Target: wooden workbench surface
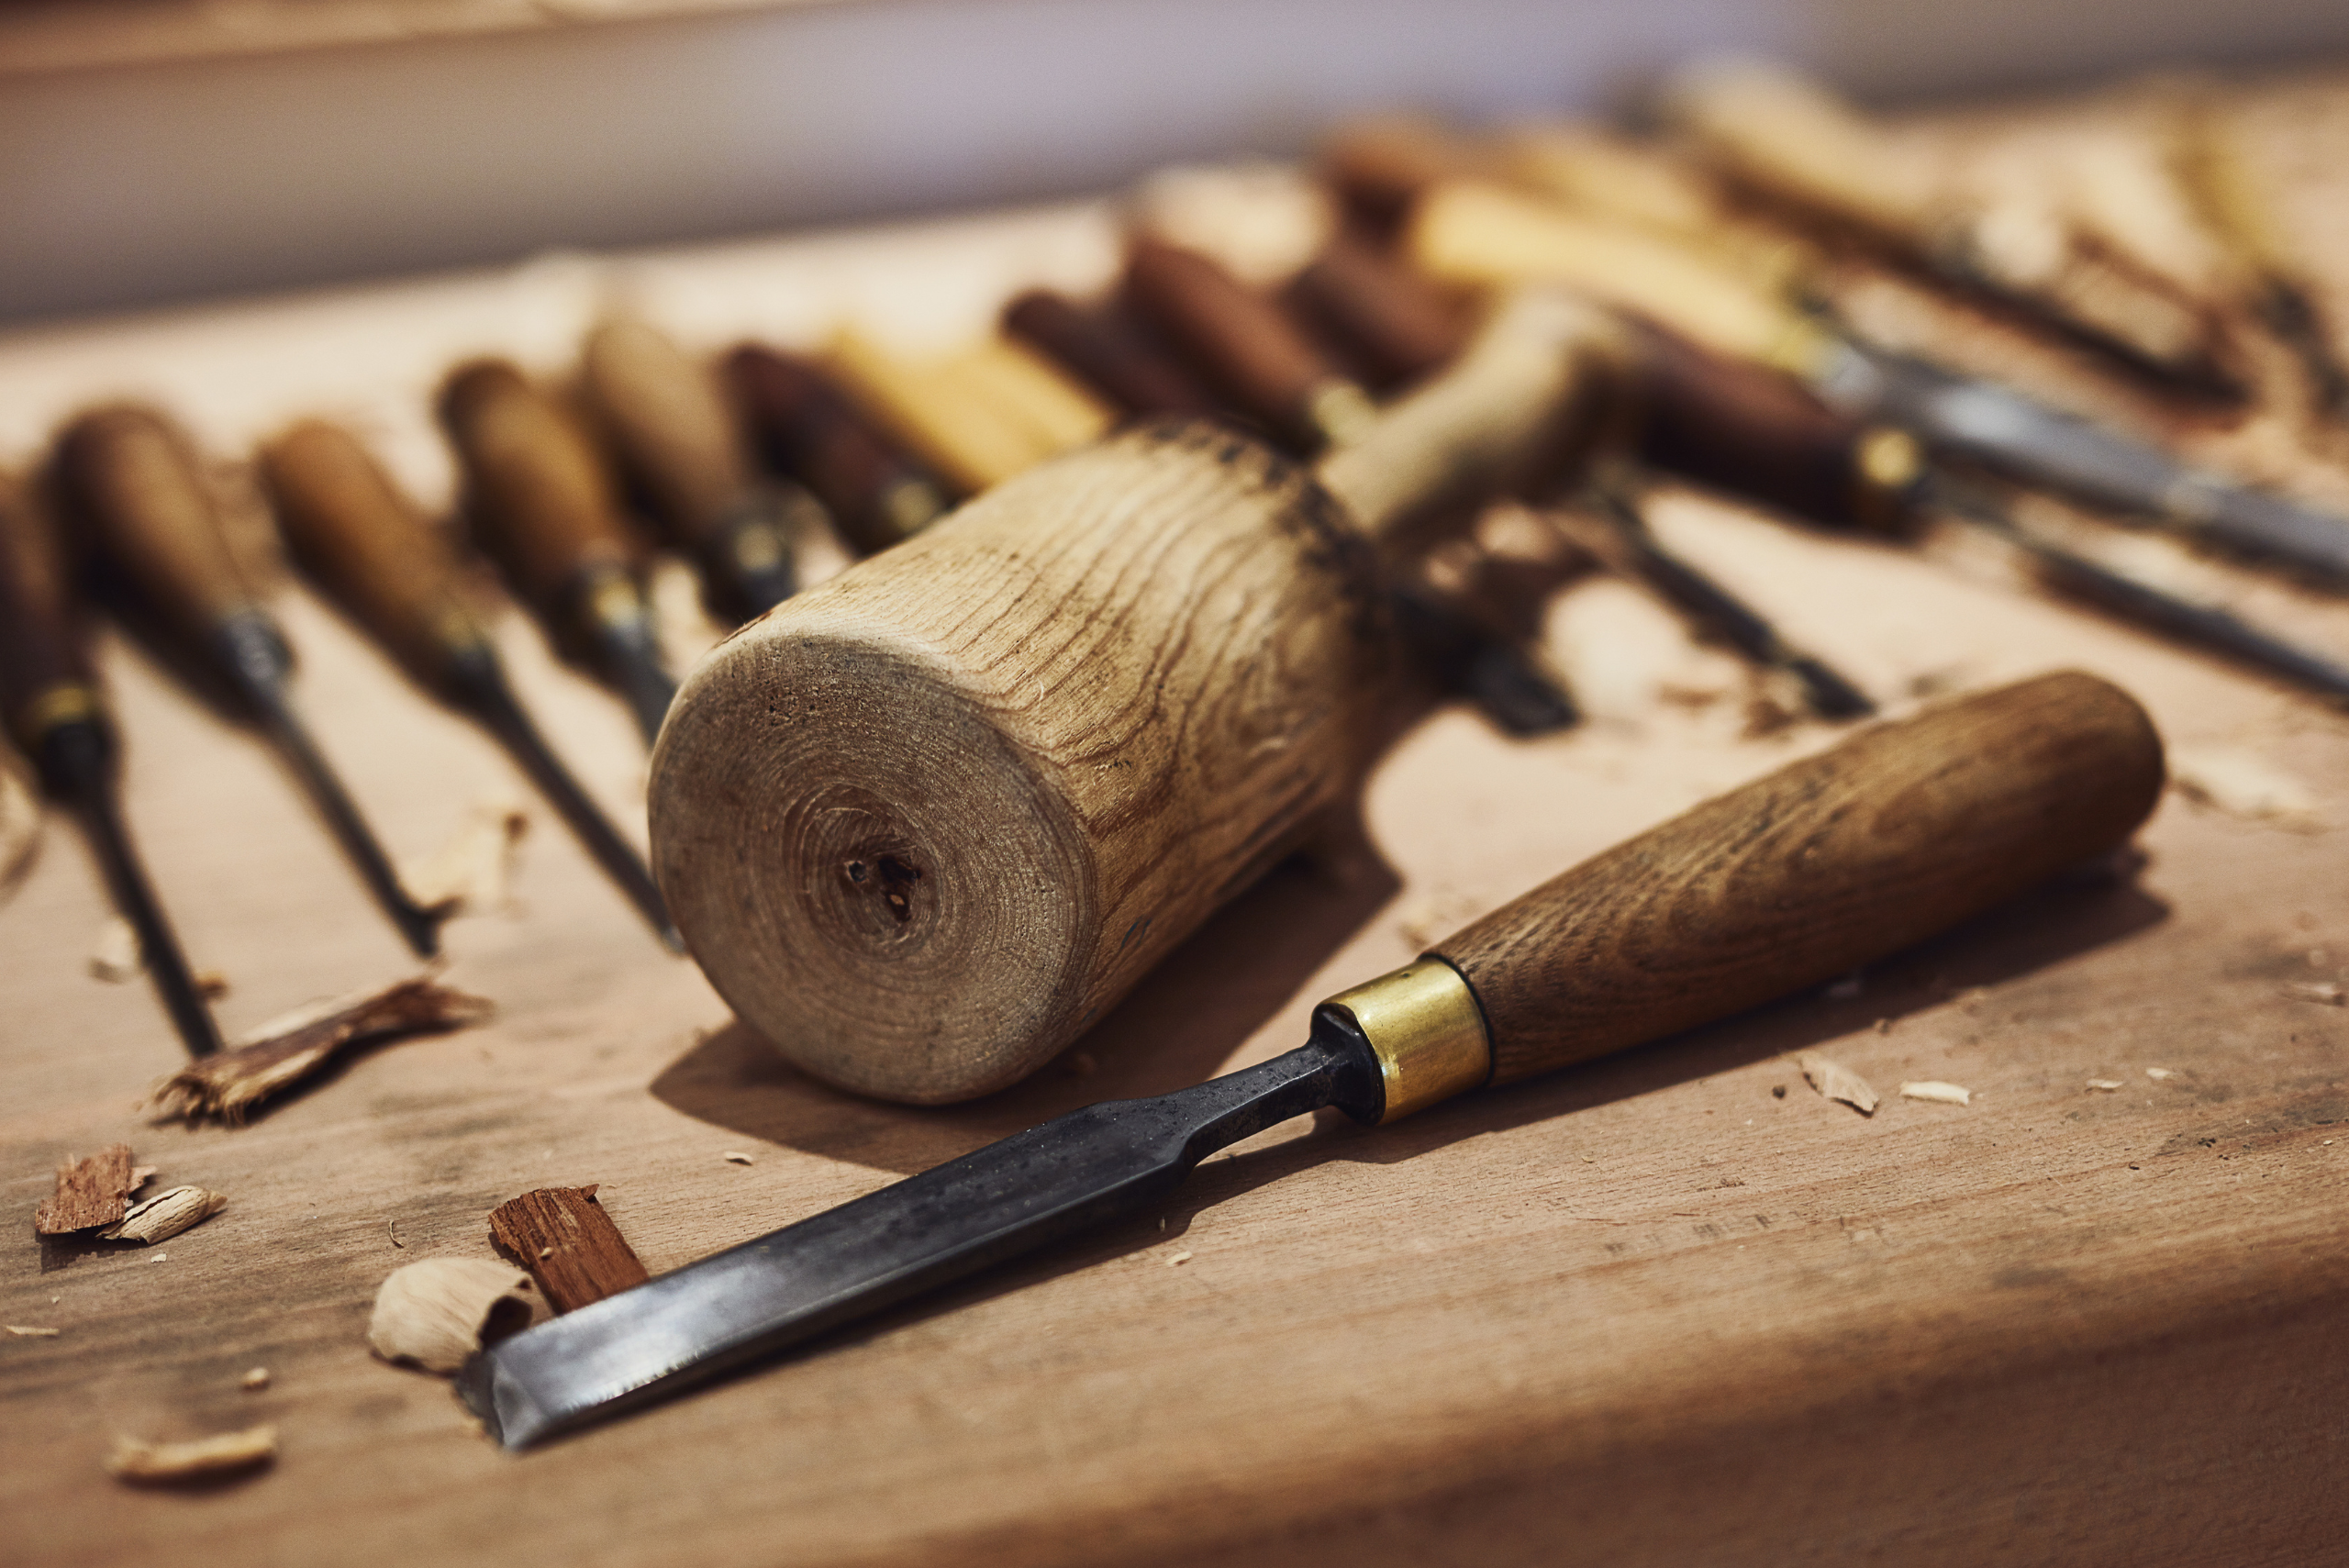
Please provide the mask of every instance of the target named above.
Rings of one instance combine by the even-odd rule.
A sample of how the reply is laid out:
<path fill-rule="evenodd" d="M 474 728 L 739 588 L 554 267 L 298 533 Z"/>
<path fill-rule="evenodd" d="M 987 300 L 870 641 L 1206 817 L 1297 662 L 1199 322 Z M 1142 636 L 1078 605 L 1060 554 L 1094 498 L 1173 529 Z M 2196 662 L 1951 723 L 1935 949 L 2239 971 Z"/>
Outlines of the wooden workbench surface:
<path fill-rule="evenodd" d="M 1657 524 L 1876 691 L 1898 698 L 2077 665 L 2135 691 L 2188 763 L 2226 751 L 2307 791 L 2307 810 L 2258 821 L 2171 796 L 2143 837 L 2143 863 L 2081 876 L 1840 986 L 1581 1071 L 1448 1105 L 1381 1133 L 1307 1119 L 1212 1160 L 1168 1207 L 653 1411 L 517 1458 L 483 1440 L 440 1380 L 373 1360 L 362 1335 L 382 1277 L 421 1256 L 490 1257 L 485 1212 L 529 1187 L 589 1183 L 656 1274 L 1087 1100 L 1169 1089 L 1296 1044 L 1310 1006 L 1544 875 L 1834 735 L 1816 725 L 1751 737 L 1735 671 L 1620 584 L 1570 589 L 1551 628 L 1595 715 L 1573 734 L 1513 743 L 1459 708 L 1431 711 L 1380 764 L 1364 795 L 1363 840 L 1283 867 L 1217 917 L 1059 1063 L 1004 1095 L 943 1111 L 862 1103 L 802 1080 L 729 1017 L 689 962 L 662 953 L 545 812 L 535 807 L 512 910 L 450 927 L 451 982 L 498 1002 L 488 1026 L 381 1050 L 240 1130 L 150 1126 L 133 1105 L 178 1053 L 146 986 L 93 979 L 86 960 L 107 909 L 82 844 L 59 822 L 0 910 L 0 1179 L 15 1228 L 0 1246 L 0 1322 L 60 1332 L 0 1338 L 0 1509 L 10 1562 L 717 1563 L 1412 1561 L 2239 1562 L 2310 1561 L 2344 1525 L 2340 1415 L 2349 1379 L 2349 1013 L 2317 999 L 2349 969 L 2349 720 L 2275 686 L 1888 546 L 1838 541 L 1687 495 L 1660 505 Z M 224 453 L 301 407 L 359 417 L 419 488 L 444 487 L 420 394 L 454 352 L 500 347 L 551 366 L 615 285 L 694 341 L 812 329 L 809 306 L 952 263 L 945 318 L 1025 276 L 1084 283 L 1110 255 L 1107 214 L 1083 207 L 907 235 L 586 263 L 0 340 L 0 440 L 20 454 L 63 407 L 102 390 L 166 395 Z M 402 952 L 273 762 L 125 645 L 103 649 L 128 739 L 128 811 L 196 965 L 226 976 L 228 1029 L 402 972 Z M 416 694 L 312 599 L 285 593 L 304 705 L 398 856 L 421 858 L 484 796 L 522 790 L 489 743 Z M 41 1249 L 25 1220 L 60 1160 L 120 1140 L 173 1182 L 228 1195 L 217 1219 L 147 1251 Z M 643 756 L 618 706 L 507 625 L 518 683 L 600 796 L 640 827 Z M 195 1491 L 132 1491 L 100 1469 L 113 1436 L 184 1437 L 276 1422 L 283 1456 L 263 1473 Z M 1872 1119 L 1813 1094 L 1789 1056 L 1828 1053 L 1888 1095 Z M 2335 606 L 2262 588 L 2263 606 L 2348 652 Z M 1888 1097 L 1926 1078 L 1969 1086 L 1968 1107 Z"/>

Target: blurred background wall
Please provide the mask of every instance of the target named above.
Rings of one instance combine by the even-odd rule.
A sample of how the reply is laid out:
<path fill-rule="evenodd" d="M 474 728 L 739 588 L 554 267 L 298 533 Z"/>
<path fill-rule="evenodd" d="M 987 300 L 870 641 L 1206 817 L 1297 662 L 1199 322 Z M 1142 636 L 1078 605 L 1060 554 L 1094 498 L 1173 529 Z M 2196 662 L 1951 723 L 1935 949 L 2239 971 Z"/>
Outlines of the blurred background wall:
<path fill-rule="evenodd" d="M 2265 65 L 2349 52 L 2349 6 L 2339 0 L 2156 0 L 2065 4 L 2042 0 L 836 0 L 646 12 L 630 0 L 49 0 L 0 12 L 0 319 L 35 317 L 512 258 L 547 248 L 649 243 L 1103 189 L 1168 161 L 1297 152 L 1335 118 L 1407 105 L 1480 118 L 1624 102 L 1673 61 L 1720 49 L 1768 50 L 1815 68 L 1873 100 L 2040 86 L 2154 64 Z"/>

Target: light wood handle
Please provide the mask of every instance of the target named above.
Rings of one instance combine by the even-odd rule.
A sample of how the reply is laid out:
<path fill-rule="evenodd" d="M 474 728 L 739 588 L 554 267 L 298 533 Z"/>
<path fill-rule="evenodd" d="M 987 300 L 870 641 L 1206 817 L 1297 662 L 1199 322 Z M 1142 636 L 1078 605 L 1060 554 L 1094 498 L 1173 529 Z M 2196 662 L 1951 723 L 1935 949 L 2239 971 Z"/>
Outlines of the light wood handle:
<path fill-rule="evenodd" d="M 545 612 L 561 614 L 587 578 L 632 565 L 633 552 L 619 517 L 614 488 L 597 452 L 563 409 L 504 361 L 479 361 L 459 368 L 445 384 L 440 400 L 441 418 L 461 457 L 468 488 L 466 513 L 476 539 L 503 570 L 516 591 Z"/>
<path fill-rule="evenodd" d="M 301 423 L 262 448 L 261 469 L 289 550 L 305 572 L 417 678 L 435 686 L 446 683 L 455 660 L 484 644 L 484 636 L 458 594 L 459 566 L 451 545 L 413 506 L 353 435 L 339 426 L 315 420 Z"/>
<path fill-rule="evenodd" d="M 743 504 L 752 486 L 751 467 L 733 416 L 721 398 L 714 377 L 658 330 L 642 321 L 622 318 L 606 322 L 588 337 L 583 357 L 583 385 L 622 461 L 675 542 L 690 550 L 707 547 L 727 517 Z"/>
<path fill-rule="evenodd" d="M 1730 174 L 1755 186 L 1903 246 L 1920 247 L 1929 240 L 1937 190 L 1927 171 L 1909 167 L 1890 144 L 1886 132 L 1811 80 L 1759 61 L 1723 61 L 1691 69 L 1669 86 L 1664 107 L 1677 126 Z"/>
<path fill-rule="evenodd" d="M 1325 457 L 1317 469 L 1324 484 L 1345 503 L 1358 524 L 1375 537 L 1395 538 L 1424 517 L 1504 494 L 1528 494 L 1573 464 L 1596 425 L 1595 408 L 1621 350 L 1620 333 L 1611 318 L 1566 295 L 1529 289 L 1508 300 L 1447 373 L 1376 415 L 1361 439 Z"/>
<path fill-rule="evenodd" d="M 1949 703 L 1904 722 L 1883 725 L 1714 800 L 1587 862 L 1468 927 L 1432 950 L 1465 975 L 1482 1007 L 1493 1048 L 1493 1082 L 1504 1084 L 1689 1028 L 1807 987 L 1918 942 L 2125 841 L 2154 807 L 2165 779 L 2161 743 L 2144 710 L 2120 688 L 2084 673 L 2059 673 Z"/>
<path fill-rule="evenodd" d="M 1316 450 L 1331 436 L 1316 405 L 1349 382 L 1344 373 L 1313 345 L 1272 300 L 1257 294 L 1208 255 L 1144 235 L 1131 241 L 1122 294 L 1236 408 L 1297 450 Z"/>
<path fill-rule="evenodd" d="M 728 356 L 724 374 L 770 464 L 803 484 L 824 504 L 849 546 L 863 556 L 877 553 L 912 536 L 944 514 L 950 503 L 943 484 L 864 423 L 817 368 L 796 358 L 757 345 L 743 345 Z"/>
<path fill-rule="evenodd" d="M 153 409 L 126 405 L 86 413 L 68 426 L 58 443 L 58 473 L 72 518 L 87 528 L 98 547 L 150 606 L 184 634 L 201 640 L 228 619 L 255 607 L 256 600 L 228 549 L 217 506 L 201 472 L 192 442 L 182 430 Z"/>

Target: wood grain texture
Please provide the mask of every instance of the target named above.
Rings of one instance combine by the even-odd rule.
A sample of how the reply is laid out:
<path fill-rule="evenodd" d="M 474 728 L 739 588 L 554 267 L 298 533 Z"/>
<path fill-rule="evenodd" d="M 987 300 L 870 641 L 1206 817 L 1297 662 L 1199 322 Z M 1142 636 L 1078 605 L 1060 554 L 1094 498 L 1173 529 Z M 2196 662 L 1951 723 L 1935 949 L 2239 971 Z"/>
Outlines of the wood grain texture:
<path fill-rule="evenodd" d="M 719 993 L 793 1061 L 829 1082 L 918 1103 L 963 1098 L 1010 1083 L 1056 1054 L 1164 953 L 1352 792 L 1392 664 L 1368 546 L 1310 476 L 1236 434 L 1180 426 L 1135 431 L 1020 475 L 916 540 L 803 595 L 726 644 L 685 682 L 655 752 L 650 799 L 655 871 L 680 929 Z"/>
<path fill-rule="evenodd" d="M 645 1282 L 650 1274 L 607 1214 L 596 1200 L 596 1184 L 584 1186 L 540 1188 L 508 1200 L 491 1211 L 487 1224 L 497 1251 L 529 1272 L 556 1313 L 566 1313 Z"/>
<path fill-rule="evenodd" d="M 587 580 L 630 567 L 633 552 L 603 460 L 568 413 L 508 363 L 485 360 L 458 369 L 442 388 L 440 415 L 463 464 L 466 491 L 465 514 L 477 541 L 499 565 L 517 593 L 547 612 L 561 612 Z"/>
<path fill-rule="evenodd" d="M 128 1144 L 116 1143 L 91 1155 L 59 1165 L 53 1192 L 33 1211 L 34 1230 L 44 1236 L 61 1235 L 114 1225 L 125 1216 L 128 1195 L 144 1179 L 134 1168 L 132 1151 Z"/>
<path fill-rule="evenodd" d="M 1493 1042 L 1495 1084 L 1511 1083 L 1682 1029 L 1820 983 L 1914 944 L 2083 862 L 2118 849 L 2151 813 L 2164 784 L 2161 742 L 2140 705 L 2110 684 L 2068 672 L 1965 698 L 1900 723 L 1882 725 L 1697 808 L 1554 879 L 1436 945 L 1475 990 Z"/>
<path fill-rule="evenodd" d="M 59 439 L 55 460 L 67 527 L 81 530 L 130 580 L 148 605 L 169 619 L 180 633 L 196 639 L 256 602 L 223 534 L 220 515 L 188 436 L 159 412 L 143 406 L 119 406 L 86 413 L 68 426 Z"/>
<path fill-rule="evenodd" d="M 427 520 L 348 429 L 322 421 L 309 419 L 262 447 L 259 464 L 282 534 L 298 565 L 407 670 L 429 686 L 445 686 L 453 659 L 485 645 L 485 635 L 459 595 L 459 562 L 449 539 Z"/>
<path fill-rule="evenodd" d="M 751 465 L 732 414 L 721 399 L 714 377 L 657 328 L 641 320 L 621 317 L 606 322 L 587 337 L 580 364 L 583 387 L 621 462 L 674 539 L 692 549 L 707 543 L 729 513 L 743 505 L 752 484 Z"/>

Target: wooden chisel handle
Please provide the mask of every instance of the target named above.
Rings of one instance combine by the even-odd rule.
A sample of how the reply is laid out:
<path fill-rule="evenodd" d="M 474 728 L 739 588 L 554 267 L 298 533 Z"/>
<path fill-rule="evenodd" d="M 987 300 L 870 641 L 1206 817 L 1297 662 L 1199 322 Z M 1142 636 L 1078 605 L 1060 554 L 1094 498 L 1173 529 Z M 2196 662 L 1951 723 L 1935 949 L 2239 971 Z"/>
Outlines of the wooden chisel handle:
<path fill-rule="evenodd" d="M 151 408 L 125 405 L 94 411 L 76 418 L 60 437 L 56 462 L 61 486 L 72 514 L 147 603 L 183 634 L 201 642 L 228 620 L 255 612 L 258 603 L 228 549 L 216 504 L 206 485 L 193 445 L 183 431 Z"/>
<path fill-rule="evenodd" d="M 417 510 L 355 437 L 340 426 L 310 419 L 264 445 L 260 457 L 262 472 L 288 547 L 302 569 L 418 679 L 436 688 L 447 688 L 459 662 L 486 647 L 485 635 L 458 592 L 460 568 L 452 546 Z"/>
<path fill-rule="evenodd" d="M 1271 299 L 1253 291 L 1208 255 L 1145 235 L 1132 240 L 1122 287 L 1125 298 L 1168 338 L 1235 406 L 1297 451 L 1346 444 L 1358 438 L 1372 411 L 1366 393 L 1308 339 Z"/>
<path fill-rule="evenodd" d="M 93 667 L 75 623 L 68 569 L 53 526 L 13 476 L 0 475 L 0 722 L 28 758 L 39 759 L 46 733 L 59 722 L 95 716 L 99 704 Z"/>
<path fill-rule="evenodd" d="M 597 452 L 564 409 L 505 361 L 476 361 L 455 371 L 442 390 L 440 413 L 462 459 L 469 488 L 467 517 L 478 540 L 506 573 L 517 591 L 548 613 L 564 614 L 589 582 L 631 569 L 634 553 L 621 522 L 613 486 Z"/>
<path fill-rule="evenodd" d="M 1344 348 L 1364 366 L 1375 391 L 1386 392 L 1431 376 L 1462 351 L 1475 331 L 1473 317 L 1457 299 L 1352 230 L 1341 230 L 1287 285 L 1284 296 L 1299 313 Z"/>
<path fill-rule="evenodd" d="M 1143 339 L 1131 323 L 1106 308 L 1088 308 L 1049 290 L 1030 290 L 1012 299 L 1002 315 L 1004 330 L 1052 359 L 1128 414 L 1141 417 L 1210 417 L 1217 411 L 1215 402 L 1178 363 Z"/>
<path fill-rule="evenodd" d="M 622 318 L 607 322 L 588 336 L 583 357 L 584 385 L 628 469 L 681 546 L 704 548 L 732 512 L 741 506 L 753 486 L 752 465 L 733 416 L 721 398 L 714 378 L 659 330 L 641 321 Z"/>
<path fill-rule="evenodd" d="M 2128 694 L 2096 677 L 2067 671 L 1953 701 L 1906 721 L 1882 725 L 1703 805 L 1564 873 L 1466 928 L 1432 950 L 1468 981 L 1487 1027 L 1493 1084 L 1510 1083 L 1692 1027 L 1802 989 L 1913 944 L 2126 841 L 2154 807 L 2165 780 L 2161 742 L 2145 713 Z"/>
<path fill-rule="evenodd" d="M 729 353 L 723 369 L 729 385 L 771 465 L 807 485 L 829 510 L 845 542 L 861 555 L 874 554 L 914 536 L 950 509 L 944 484 L 865 424 L 820 371 L 800 359 L 752 343 Z"/>

